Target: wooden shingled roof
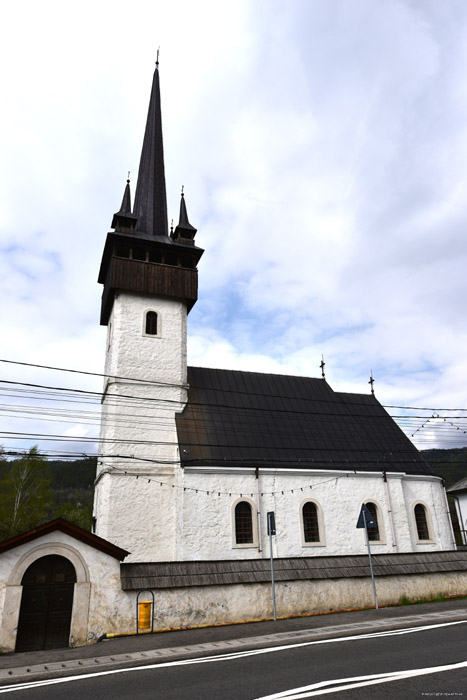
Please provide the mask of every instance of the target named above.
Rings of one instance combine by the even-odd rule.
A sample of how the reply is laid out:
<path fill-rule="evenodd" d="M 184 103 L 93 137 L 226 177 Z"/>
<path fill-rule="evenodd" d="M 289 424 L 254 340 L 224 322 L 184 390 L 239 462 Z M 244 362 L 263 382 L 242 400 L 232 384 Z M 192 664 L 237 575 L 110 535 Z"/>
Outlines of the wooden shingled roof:
<path fill-rule="evenodd" d="M 157 589 L 236 584 L 270 583 L 271 575 L 269 559 L 247 559 L 249 560 L 211 561 L 194 561 L 159 563 L 121 563 L 121 582 L 123 590 Z M 368 577 L 370 573 L 368 555 L 363 555 L 342 556 L 281 558 L 274 559 L 274 576 L 276 581 L 307 580 Z M 380 554 L 372 557 L 375 576 L 402 575 L 467 571 L 467 551 L 454 551 L 449 551 L 418 553 Z"/>
<path fill-rule="evenodd" d="M 177 418 L 177 425 L 182 465 L 228 467 L 232 466 L 402 472 L 417 474 L 432 474 L 430 468 L 413 445 L 373 395 L 334 392 L 324 379 L 319 379 L 226 370 L 188 367 L 189 394 L 187 406 Z"/>

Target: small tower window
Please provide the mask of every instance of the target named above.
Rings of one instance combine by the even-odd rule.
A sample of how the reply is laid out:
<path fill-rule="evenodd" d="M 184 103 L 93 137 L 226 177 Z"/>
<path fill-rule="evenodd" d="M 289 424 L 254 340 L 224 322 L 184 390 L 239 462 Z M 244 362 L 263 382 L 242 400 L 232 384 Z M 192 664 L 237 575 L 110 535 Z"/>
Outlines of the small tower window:
<path fill-rule="evenodd" d="M 421 542 L 421 540 L 431 540 L 430 533 L 427 518 L 426 508 L 421 504 L 419 503 L 415 506 L 414 511 L 415 520 L 417 531 L 418 538 Z"/>
<path fill-rule="evenodd" d="M 158 314 L 153 311 L 149 311 L 146 313 L 145 326 L 145 335 L 157 336 L 158 332 Z"/>

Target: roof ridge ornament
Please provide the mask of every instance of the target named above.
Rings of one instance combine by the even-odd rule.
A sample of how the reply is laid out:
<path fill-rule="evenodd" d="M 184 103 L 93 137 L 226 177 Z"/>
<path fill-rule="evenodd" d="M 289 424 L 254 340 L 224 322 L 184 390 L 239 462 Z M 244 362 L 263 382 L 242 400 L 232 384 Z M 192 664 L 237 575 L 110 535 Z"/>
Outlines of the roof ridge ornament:
<path fill-rule="evenodd" d="M 326 364 L 324 360 L 324 355 L 322 355 L 322 359 L 320 365 L 321 370 L 322 378 L 325 379 L 325 364 Z"/>

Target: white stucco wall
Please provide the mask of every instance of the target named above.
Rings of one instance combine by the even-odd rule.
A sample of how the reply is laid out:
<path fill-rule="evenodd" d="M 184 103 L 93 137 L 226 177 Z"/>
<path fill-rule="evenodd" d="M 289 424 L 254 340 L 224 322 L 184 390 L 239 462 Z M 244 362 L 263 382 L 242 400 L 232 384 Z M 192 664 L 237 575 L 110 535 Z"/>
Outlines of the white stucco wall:
<path fill-rule="evenodd" d="M 257 485 L 254 470 L 208 470 L 189 468 L 184 471 L 183 518 L 179 526 L 178 559 L 243 559 L 270 555 L 266 516 L 268 511 L 275 511 L 277 534 L 273 539 L 274 555 L 279 557 L 360 554 L 367 552 L 364 530 L 355 528 L 362 503 L 370 500 L 378 505 L 380 541 L 371 543 L 373 553 L 428 551 L 454 548 L 449 517 L 446 511 L 444 492 L 440 478 L 434 477 L 415 477 L 399 474 L 387 474 L 389 501 L 383 474 L 354 473 L 302 470 L 291 472 L 260 470 L 258 479 L 261 543 L 257 541 L 251 546 L 236 546 L 234 540 L 233 508 L 240 495 L 253 504 L 258 504 Z M 319 544 L 303 543 L 301 507 L 309 498 L 321 507 L 324 530 Z M 433 539 L 422 543 L 418 542 L 413 514 L 413 505 L 416 501 L 425 503 L 433 524 Z M 391 525 L 393 519 L 394 537 Z"/>
<path fill-rule="evenodd" d="M 187 398 L 186 373 L 186 307 L 183 302 L 171 299 L 147 297 L 130 293 L 119 293 L 115 298 L 109 324 L 105 369 L 106 375 L 143 380 L 139 382 L 110 378 L 105 386 L 105 397 L 102 408 L 101 439 L 95 493 L 96 534 L 132 552 L 128 560 L 147 560 L 158 561 L 175 558 L 176 511 L 178 490 L 174 488 L 179 478 L 179 459 L 175 415 L 182 410 Z M 145 313 L 150 310 L 158 314 L 158 336 L 147 336 L 144 332 Z M 169 486 L 164 489 L 153 489 L 156 478 Z"/>

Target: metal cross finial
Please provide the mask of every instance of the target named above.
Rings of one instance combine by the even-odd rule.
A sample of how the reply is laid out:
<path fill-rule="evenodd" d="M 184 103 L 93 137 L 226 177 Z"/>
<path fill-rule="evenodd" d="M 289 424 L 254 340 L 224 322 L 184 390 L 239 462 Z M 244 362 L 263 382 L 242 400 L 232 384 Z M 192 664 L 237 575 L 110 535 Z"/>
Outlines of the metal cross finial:
<path fill-rule="evenodd" d="M 322 355 L 322 360 L 320 364 L 320 366 L 323 380 L 325 377 L 325 369 L 324 355 Z"/>
<path fill-rule="evenodd" d="M 130 182 L 130 171 L 128 171 L 127 180 L 128 185 Z"/>
<path fill-rule="evenodd" d="M 156 64 L 156 68 L 158 68 L 159 64 L 159 58 L 160 46 L 157 50 Z"/>
<path fill-rule="evenodd" d="M 173 232 L 173 218 L 171 221 L 170 233 L 172 234 Z"/>
<path fill-rule="evenodd" d="M 182 185 L 181 190 L 181 195 L 183 198 L 184 194 L 184 185 Z"/>
<path fill-rule="evenodd" d="M 374 394 L 374 383 L 375 381 L 373 377 L 372 370 L 371 370 L 370 374 L 370 378 L 369 383 L 371 386 L 371 392 L 373 396 Z"/>

